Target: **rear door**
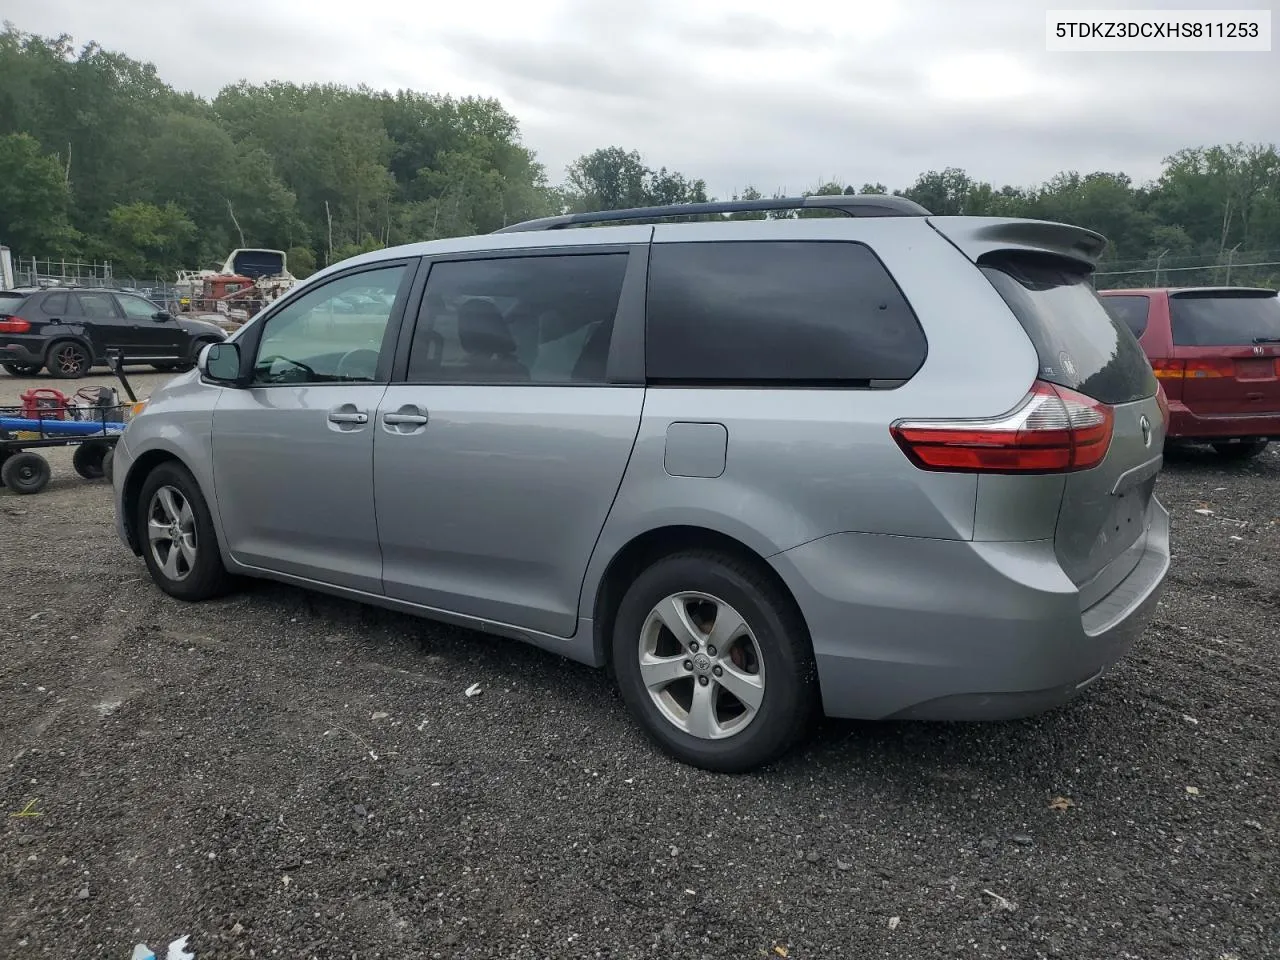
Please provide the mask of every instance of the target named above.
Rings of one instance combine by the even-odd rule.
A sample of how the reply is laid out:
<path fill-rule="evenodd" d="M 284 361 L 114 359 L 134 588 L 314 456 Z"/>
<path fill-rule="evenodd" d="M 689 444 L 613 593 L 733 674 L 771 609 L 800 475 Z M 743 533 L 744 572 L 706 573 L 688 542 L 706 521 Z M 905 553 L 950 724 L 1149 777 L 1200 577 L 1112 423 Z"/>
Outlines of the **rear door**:
<path fill-rule="evenodd" d="M 1280 302 L 1274 289 L 1173 290 L 1168 298 L 1175 359 L 1183 363 L 1181 400 L 1191 412 L 1200 416 L 1273 415 L 1280 412 Z"/>
<path fill-rule="evenodd" d="M 1128 325 L 1111 316 L 1089 283 L 1089 266 L 1072 258 L 1026 251 L 991 252 L 980 259 L 981 269 L 1009 306 L 1035 346 L 1040 360 L 1039 378 L 1108 404 L 1113 416 L 1113 432 L 1106 458 L 1092 469 L 1067 474 L 1055 536 L 1056 553 L 1062 568 L 1081 589 L 1083 607 L 1088 607 L 1111 591 L 1136 565 L 1145 548 L 1156 477 L 1161 466 L 1164 424 L 1156 397 L 1157 382 L 1148 361 Z"/>
<path fill-rule="evenodd" d="M 509 250 L 433 261 L 415 325 L 407 322 L 403 382 L 392 383 L 382 401 L 374 433 L 374 479 L 386 595 L 416 604 L 569 638 L 576 631 L 579 597 L 588 560 L 612 505 L 634 444 L 644 398 L 641 333 L 647 245 Z"/>
<path fill-rule="evenodd" d="M 123 358 L 128 359 L 138 355 L 138 345 L 132 322 L 126 319 L 110 293 L 102 291 L 85 291 L 73 294 L 85 331 L 95 350 L 96 358 L 104 356 L 107 350 L 118 350 Z"/>

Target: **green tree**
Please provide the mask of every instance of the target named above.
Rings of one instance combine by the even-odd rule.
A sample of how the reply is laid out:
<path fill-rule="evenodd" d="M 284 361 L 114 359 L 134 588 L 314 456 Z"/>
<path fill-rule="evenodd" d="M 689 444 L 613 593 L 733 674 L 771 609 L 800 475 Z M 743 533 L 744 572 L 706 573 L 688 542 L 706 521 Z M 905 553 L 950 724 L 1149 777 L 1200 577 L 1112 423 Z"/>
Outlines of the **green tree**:
<path fill-rule="evenodd" d="M 112 261 L 115 275 L 142 278 L 160 275 L 167 275 L 193 261 L 197 232 L 196 226 L 181 208 L 169 202 L 162 207 L 146 202 L 135 202 L 111 208 L 106 218 L 100 242 L 100 257 Z"/>
<path fill-rule="evenodd" d="M 68 222 L 67 213 L 69 194 L 63 171 L 56 159 L 41 152 L 40 145 L 34 138 L 25 134 L 0 135 L 0 225 L 0 241 L 21 252 L 43 256 L 64 255 L 74 251 L 77 235 Z"/>

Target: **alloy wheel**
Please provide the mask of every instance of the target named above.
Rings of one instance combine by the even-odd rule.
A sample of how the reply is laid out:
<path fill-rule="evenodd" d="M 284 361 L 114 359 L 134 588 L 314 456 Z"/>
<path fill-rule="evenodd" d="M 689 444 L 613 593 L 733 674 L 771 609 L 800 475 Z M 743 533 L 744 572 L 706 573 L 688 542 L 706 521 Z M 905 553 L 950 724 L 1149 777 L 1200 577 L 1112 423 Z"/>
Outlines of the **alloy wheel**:
<path fill-rule="evenodd" d="M 182 581 L 190 575 L 195 566 L 197 554 L 197 538 L 194 513 L 183 493 L 174 486 L 160 486 L 151 497 L 147 514 L 147 528 L 149 544 L 154 561 L 167 578 L 173 581 Z"/>
<path fill-rule="evenodd" d="M 687 591 L 669 595 L 652 608 L 642 627 L 639 649 L 640 677 L 654 705 L 671 724 L 689 735 L 703 739 L 723 739 L 738 734 L 756 718 L 763 702 L 765 687 L 764 661 L 757 639 L 743 617 L 727 602 L 705 593 Z"/>

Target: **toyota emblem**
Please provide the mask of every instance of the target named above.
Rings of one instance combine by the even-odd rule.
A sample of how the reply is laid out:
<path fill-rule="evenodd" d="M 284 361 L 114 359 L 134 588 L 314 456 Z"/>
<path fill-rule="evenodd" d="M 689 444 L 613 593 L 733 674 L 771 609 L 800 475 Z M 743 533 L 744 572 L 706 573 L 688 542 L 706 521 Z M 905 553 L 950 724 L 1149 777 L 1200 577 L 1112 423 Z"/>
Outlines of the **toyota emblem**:
<path fill-rule="evenodd" d="M 1145 447 L 1150 447 L 1152 438 L 1152 431 L 1151 424 L 1147 416 L 1143 415 L 1140 419 L 1140 427 Z"/>

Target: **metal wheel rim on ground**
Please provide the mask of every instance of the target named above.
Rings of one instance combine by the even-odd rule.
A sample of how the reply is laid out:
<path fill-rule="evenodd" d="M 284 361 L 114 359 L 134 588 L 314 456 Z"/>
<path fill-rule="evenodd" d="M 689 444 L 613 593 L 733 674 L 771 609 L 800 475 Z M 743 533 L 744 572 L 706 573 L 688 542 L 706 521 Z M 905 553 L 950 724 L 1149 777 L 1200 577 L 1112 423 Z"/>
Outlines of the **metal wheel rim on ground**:
<path fill-rule="evenodd" d="M 184 580 L 193 571 L 197 556 L 197 539 L 194 514 L 188 501 L 176 487 L 166 485 L 158 488 L 152 496 L 147 510 L 147 534 L 152 557 L 165 576 L 174 581 Z"/>
<path fill-rule="evenodd" d="M 639 648 L 640 678 L 654 704 L 670 723 L 689 735 L 708 740 L 724 739 L 741 733 L 758 715 L 765 691 L 764 661 L 758 642 L 744 618 L 728 603 L 707 593 L 684 591 L 667 596 L 652 609 L 642 627 Z"/>
<path fill-rule="evenodd" d="M 81 352 L 74 346 L 68 345 L 57 349 L 54 356 L 55 362 L 60 372 L 70 374 L 78 372 L 85 365 Z"/>

